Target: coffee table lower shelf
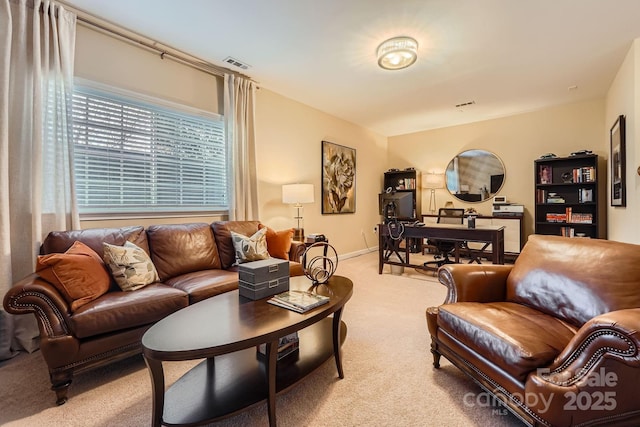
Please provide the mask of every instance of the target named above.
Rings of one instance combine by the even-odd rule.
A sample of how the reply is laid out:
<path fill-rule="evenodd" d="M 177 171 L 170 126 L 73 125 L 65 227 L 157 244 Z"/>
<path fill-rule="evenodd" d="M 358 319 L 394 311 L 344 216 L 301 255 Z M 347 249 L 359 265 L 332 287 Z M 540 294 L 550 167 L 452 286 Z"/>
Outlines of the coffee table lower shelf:
<path fill-rule="evenodd" d="M 231 416 L 266 400 L 268 395 L 266 360 L 257 356 L 256 347 L 247 349 L 205 360 L 186 373 L 167 389 L 165 394 L 162 424 L 172 426 L 187 426 L 203 424 Z M 277 363 L 276 378 L 276 393 L 283 392 L 311 373 L 334 355 L 332 339 L 332 318 L 327 318 L 299 331 L 300 345 L 298 352 L 288 356 Z M 346 338 L 346 325 L 341 320 L 340 335 L 340 345 Z"/>

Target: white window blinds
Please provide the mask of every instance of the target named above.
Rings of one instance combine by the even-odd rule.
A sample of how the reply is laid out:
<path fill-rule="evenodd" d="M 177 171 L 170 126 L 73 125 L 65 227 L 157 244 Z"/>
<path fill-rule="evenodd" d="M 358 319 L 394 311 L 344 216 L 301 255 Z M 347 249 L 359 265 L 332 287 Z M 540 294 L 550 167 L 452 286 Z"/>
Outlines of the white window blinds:
<path fill-rule="evenodd" d="M 217 212 L 227 210 L 227 159 L 222 117 L 208 113 L 196 114 L 149 103 L 82 86 L 74 88 L 73 114 L 74 144 L 74 163 L 78 204 L 81 214 L 140 213 Z"/>

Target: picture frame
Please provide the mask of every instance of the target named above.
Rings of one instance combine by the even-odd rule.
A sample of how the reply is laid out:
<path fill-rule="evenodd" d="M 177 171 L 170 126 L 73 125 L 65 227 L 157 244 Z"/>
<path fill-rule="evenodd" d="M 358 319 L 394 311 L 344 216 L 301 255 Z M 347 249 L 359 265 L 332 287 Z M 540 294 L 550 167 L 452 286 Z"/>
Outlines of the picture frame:
<path fill-rule="evenodd" d="M 538 172 L 539 178 L 539 183 L 542 184 L 552 184 L 553 182 L 553 171 L 552 166 L 548 165 L 540 165 L 539 168 Z"/>
<path fill-rule="evenodd" d="M 618 207 L 626 207 L 626 186 L 625 177 L 626 173 L 625 140 L 625 115 L 619 115 L 616 120 L 610 131 L 610 137 L 611 181 L 611 206 Z"/>
<path fill-rule="evenodd" d="M 356 149 L 344 146 L 327 141 L 322 141 L 321 147 L 322 153 L 322 200 L 321 204 L 322 214 L 338 214 L 355 213 L 356 203 Z"/>

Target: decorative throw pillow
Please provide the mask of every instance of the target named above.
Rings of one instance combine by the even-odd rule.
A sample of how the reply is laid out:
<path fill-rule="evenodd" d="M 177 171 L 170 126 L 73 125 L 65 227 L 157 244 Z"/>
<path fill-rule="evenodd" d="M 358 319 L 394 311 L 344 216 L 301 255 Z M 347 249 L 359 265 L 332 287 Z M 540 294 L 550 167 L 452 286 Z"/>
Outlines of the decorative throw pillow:
<path fill-rule="evenodd" d="M 268 251 L 271 257 L 287 260 L 289 260 L 289 253 L 291 248 L 294 232 L 294 228 L 277 231 L 261 224 L 260 227 L 266 228 L 266 239 Z"/>
<path fill-rule="evenodd" d="M 64 253 L 54 253 L 37 257 L 36 273 L 45 280 L 49 282 L 59 290 L 65 299 L 71 306 L 71 310 L 73 311 L 106 293 L 109 289 L 110 283 L 110 278 L 103 262 L 98 254 L 82 242 L 77 241 Z"/>
<path fill-rule="evenodd" d="M 236 264 L 265 259 L 269 259 L 270 255 L 267 249 L 266 234 L 266 228 L 262 228 L 250 237 L 231 231 L 232 240 L 236 254 Z"/>
<path fill-rule="evenodd" d="M 116 282 L 123 291 L 134 291 L 159 280 L 157 271 L 151 259 L 143 249 L 128 241 L 123 246 L 119 246 L 103 243 L 104 261 L 109 268 Z"/>

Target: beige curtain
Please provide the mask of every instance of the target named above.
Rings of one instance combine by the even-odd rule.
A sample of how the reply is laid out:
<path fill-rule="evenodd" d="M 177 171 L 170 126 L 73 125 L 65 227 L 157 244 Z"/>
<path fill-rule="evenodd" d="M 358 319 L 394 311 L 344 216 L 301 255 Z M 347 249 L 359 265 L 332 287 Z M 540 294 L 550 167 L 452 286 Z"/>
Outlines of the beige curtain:
<path fill-rule="evenodd" d="M 229 220 L 259 220 L 257 189 L 256 156 L 254 124 L 255 120 L 255 83 L 247 79 L 225 73 L 224 84 L 224 105 L 225 131 L 229 156 L 228 192 L 229 198 Z"/>
<path fill-rule="evenodd" d="M 76 15 L 47 0 L 0 0 L 0 296 L 4 296 L 13 283 L 34 271 L 36 257 L 43 238 L 50 230 L 79 229 L 79 218 L 73 190 L 71 106 L 75 41 Z M 10 357 L 18 350 L 34 351 L 37 347 L 37 328 L 34 316 L 10 316 L 0 308 L 0 360 Z"/>

